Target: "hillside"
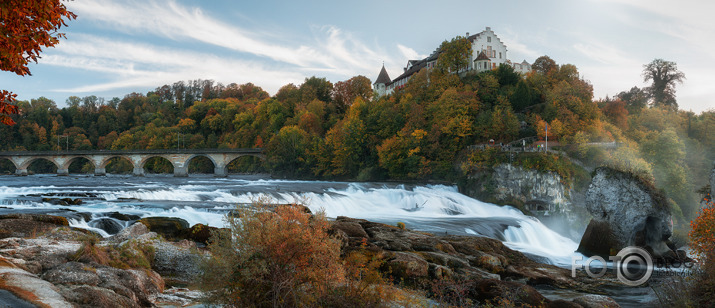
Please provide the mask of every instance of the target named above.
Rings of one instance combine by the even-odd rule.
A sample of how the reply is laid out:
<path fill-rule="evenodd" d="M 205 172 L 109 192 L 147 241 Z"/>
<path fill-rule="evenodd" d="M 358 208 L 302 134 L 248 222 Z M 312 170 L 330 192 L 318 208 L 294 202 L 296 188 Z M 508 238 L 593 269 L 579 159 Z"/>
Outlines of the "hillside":
<path fill-rule="evenodd" d="M 534 71 L 523 76 L 504 64 L 491 71 L 458 76 L 443 69 L 424 69 L 411 78 L 405 87 L 391 95 L 375 98 L 368 78 L 359 76 L 333 84 L 324 78 L 310 77 L 301 85 L 286 84 L 273 97 L 254 84 L 224 86 L 209 80 L 196 80 L 165 85 L 145 94 L 133 93 L 106 101 L 95 96 L 70 97 L 61 110 L 53 101 L 43 98 L 17 102 L 22 113 L 13 116 L 16 126 L 0 126 L 1 150 L 204 148 L 264 148 L 268 157 L 265 162 L 247 159 L 230 166 L 233 171 L 249 172 L 266 171 L 276 176 L 329 179 L 383 180 L 455 180 L 464 174 L 460 162 L 500 161 L 490 153 L 465 152 L 470 145 L 509 142 L 526 137 L 545 138 L 547 123 L 549 141 L 559 141 L 563 153 L 593 166 L 608 164 L 655 180 L 656 185 L 664 189 L 685 218 L 693 217 L 701 197 L 695 191 L 705 187 L 715 154 L 715 136 L 709 133 L 715 125 L 715 112 L 709 111 L 698 115 L 661 104 L 649 104 L 648 92 L 635 87 L 612 98 L 594 102 L 592 86 L 572 64 L 558 64 L 545 55 L 534 62 Z M 161 172 L 172 168 L 168 161 L 154 160 L 147 165 L 152 171 Z M 209 161 L 195 160 L 191 168 L 195 172 L 212 168 Z M 615 149 L 606 149 L 589 144 L 614 141 L 622 145 Z M 532 163 L 550 159 L 546 156 L 530 160 L 532 168 L 549 170 L 547 166 Z M 53 166 L 38 161 L 34 167 L 38 173 Z M 108 165 L 108 172 L 121 171 L 123 162 Z M 0 168 L 12 173 L 9 161 L 0 161 Z M 574 172 L 557 165 L 565 175 Z M 78 172 L 84 168 L 81 164 L 73 167 Z"/>

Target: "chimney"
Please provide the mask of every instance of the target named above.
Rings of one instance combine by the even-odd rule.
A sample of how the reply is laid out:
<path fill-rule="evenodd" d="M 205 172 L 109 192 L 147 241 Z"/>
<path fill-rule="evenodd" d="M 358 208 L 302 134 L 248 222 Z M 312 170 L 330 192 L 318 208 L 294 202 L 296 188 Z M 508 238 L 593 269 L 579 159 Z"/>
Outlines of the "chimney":
<path fill-rule="evenodd" d="M 486 27 L 486 31 L 491 31 L 491 28 L 490 27 Z"/>
<path fill-rule="evenodd" d="M 470 33 L 468 32 L 466 32 L 466 37 L 469 38 Z"/>

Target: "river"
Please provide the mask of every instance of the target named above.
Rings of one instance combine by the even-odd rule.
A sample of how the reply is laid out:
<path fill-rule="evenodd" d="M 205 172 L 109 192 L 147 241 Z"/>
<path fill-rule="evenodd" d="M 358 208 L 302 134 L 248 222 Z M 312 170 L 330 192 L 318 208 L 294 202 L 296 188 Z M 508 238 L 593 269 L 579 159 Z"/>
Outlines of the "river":
<path fill-rule="evenodd" d="M 160 216 L 184 218 L 190 225 L 201 223 L 217 227 L 224 227 L 224 215 L 239 205 L 245 205 L 266 197 L 276 203 L 304 203 L 314 212 L 324 210 L 328 217 L 347 216 L 394 225 L 398 222 L 404 222 L 408 228 L 427 232 L 466 235 L 480 235 L 499 239 L 509 247 L 522 252 L 538 261 L 569 268 L 578 243 L 553 231 L 534 218 L 523 214 L 515 208 L 485 203 L 460 194 L 455 186 L 384 183 L 360 183 L 321 181 L 276 180 L 259 176 L 232 176 L 218 179 L 208 175 L 192 175 L 183 179 L 167 175 L 153 175 L 138 177 L 128 175 L 80 176 L 33 175 L 24 177 L 0 176 L 0 214 L 23 212 L 54 214 L 67 217 L 72 226 L 93 230 L 105 236 L 111 235 L 98 227 L 100 222 L 110 220 L 125 227 L 127 222 L 108 217 L 115 212 L 142 217 Z M 56 205 L 56 198 L 82 199 L 82 205 Z M 625 298 L 626 302 L 640 302 L 641 294 L 634 299 L 632 295 Z"/>

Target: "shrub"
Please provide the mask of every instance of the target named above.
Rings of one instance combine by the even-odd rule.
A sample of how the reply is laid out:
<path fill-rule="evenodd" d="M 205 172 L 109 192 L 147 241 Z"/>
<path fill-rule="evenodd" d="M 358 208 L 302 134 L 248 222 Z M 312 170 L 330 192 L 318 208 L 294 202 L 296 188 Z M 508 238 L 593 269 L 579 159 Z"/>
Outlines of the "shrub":
<path fill-rule="evenodd" d="M 206 300 L 211 303 L 233 306 L 296 306 L 300 303 L 308 303 L 315 302 L 317 298 L 326 293 L 329 282 L 341 283 L 345 280 L 344 272 L 340 270 L 339 255 L 339 243 L 327 235 L 328 223 L 322 213 L 313 218 L 297 206 L 278 206 L 272 212 L 264 203 L 255 203 L 256 210 L 241 208 L 235 210 L 240 214 L 225 217 L 230 229 L 220 231 L 209 246 L 212 255 L 203 266 L 202 287 L 209 292 Z"/>
<path fill-rule="evenodd" d="M 99 236 L 92 234 L 87 234 L 80 237 L 79 239 L 81 246 L 74 254 L 70 255 L 70 259 L 74 261 L 93 262 L 100 264 L 105 265 L 109 264 L 110 259 L 105 247 L 100 246 L 96 245 L 99 243 Z"/>
<path fill-rule="evenodd" d="M 79 240 L 81 244 L 80 248 L 73 254 L 69 258 L 74 261 L 87 262 L 91 262 L 123 269 L 134 268 L 141 268 L 150 269 L 154 258 L 155 251 L 153 246 L 144 242 L 134 241 L 130 241 L 123 245 L 117 247 L 113 246 L 104 246 L 98 245 L 100 240 L 99 236 L 92 234 L 80 236 Z"/>
<path fill-rule="evenodd" d="M 244 307 L 389 307 L 402 292 L 398 292 L 383 279 L 378 270 L 381 263 L 364 249 L 353 251 L 345 254 L 345 260 L 341 259 L 340 243 L 328 235 L 329 223 L 323 212 L 312 215 L 304 211 L 304 207 L 293 205 L 267 206 L 264 200 L 254 203 L 253 209 L 237 208 L 232 215 L 225 217 L 229 228 L 216 231 L 208 247 L 212 255 L 203 262 L 200 284 L 206 295 L 204 300 L 209 304 Z"/>
<path fill-rule="evenodd" d="M 715 202 L 709 199 L 705 206 L 701 209 L 700 213 L 691 223 L 691 232 L 689 233 L 690 243 L 690 247 L 698 261 L 698 265 L 694 271 L 695 275 L 684 280 L 674 282 L 669 285 L 665 284 L 660 291 L 659 298 L 663 306 L 689 306 L 712 307 L 715 303 Z"/>
<path fill-rule="evenodd" d="M 398 222 L 397 225 L 398 228 L 404 230 L 406 228 L 405 223 L 401 222 Z"/>
<path fill-rule="evenodd" d="M 700 210 L 700 214 L 691 223 L 691 232 L 689 233 L 691 249 L 695 252 L 697 257 L 701 259 L 706 259 L 708 253 L 715 251 L 715 203 L 713 200 L 709 200 L 704 207 Z"/>

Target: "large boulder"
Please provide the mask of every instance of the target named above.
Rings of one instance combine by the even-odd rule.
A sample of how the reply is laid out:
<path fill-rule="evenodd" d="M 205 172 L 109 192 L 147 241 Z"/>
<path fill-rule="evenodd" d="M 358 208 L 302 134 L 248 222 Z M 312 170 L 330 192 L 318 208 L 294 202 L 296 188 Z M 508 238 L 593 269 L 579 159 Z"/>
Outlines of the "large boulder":
<path fill-rule="evenodd" d="M 0 257 L 0 285 L 2 285 L 2 289 L 7 290 L 11 292 L 20 299 L 31 303 L 35 306 L 42 307 L 73 307 L 73 305 L 69 302 L 60 294 L 59 289 L 49 282 L 43 280 L 32 274 L 17 267 L 3 257 Z"/>
<path fill-rule="evenodd" d="M 595 170 L 595 174 L 586 194 L 586 206 L 593 218 L 586 230 L 577 251 L 589 256 L 596 255 L 606 258 L 616 253 L 626 246 L 638 246 L 645 247 L 651 251 L 655 257 L 670 257 L 674 252 L 667 246 L 667 241 L 672 234 L 672 222 L 670 209 L 667 200 L 662 192 L 654 188 L 652 184 L 631 174 L 604 167 Z"/>
<path fill-rule="evenodd" d="M 68 220 L 63 217 L 50 215 L 36 214 L 8 214 L 4 215 L 0 215 L 0 238 L 17 237 L 35 237 L 46 233 L 60 226 L 69 226 Z"/>
<path fill-rule="evenodd" d="M 198 250 L 195 242 L 187 240 L 177 242 L 155 241 L 152 244 L 155 250 L 154 261 L 152 268 L 158 272 L 169 284 L 176 285 L 190 285 L 196 282 L 202 271 L 201 266 L 205 255 Z"/>
<path fill-rule="evenodd" d="M 510 281 L 504 281 L 493 279 L 484 279 L 476 282 L 473 292 L 476 293 L 474 297 L 483 303 L 491 304 L 495 306 L 512 306 L 541 307 L 546 306 L 550 301 L 542 295 L 534 288 L 530 286 Z"/>
<path fill-rule="evenodd" d="M 166 239 L 171 240 L 181 239 L 183 234 L 185 234 L 186 230 L 190 227 L 188 222 L 184 219 L 172 217 L 145 217 L 137 221 L 145 225 L 146 225 L 149 230 L 165 237 Z"/>
<path fill-rule="evenodd" d="M 89 226 L 103 230 L 109 234 L 116 234 L 125 227 L 118 221 L 112 218 L 104 217 L 98 218 L 93 220 L 88 223 Z"/>

